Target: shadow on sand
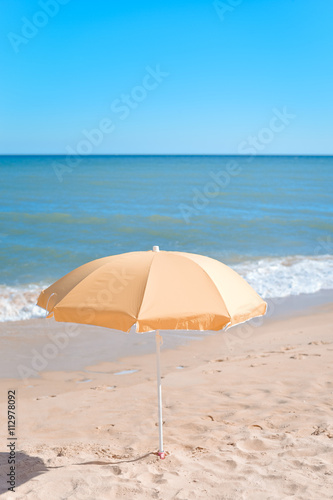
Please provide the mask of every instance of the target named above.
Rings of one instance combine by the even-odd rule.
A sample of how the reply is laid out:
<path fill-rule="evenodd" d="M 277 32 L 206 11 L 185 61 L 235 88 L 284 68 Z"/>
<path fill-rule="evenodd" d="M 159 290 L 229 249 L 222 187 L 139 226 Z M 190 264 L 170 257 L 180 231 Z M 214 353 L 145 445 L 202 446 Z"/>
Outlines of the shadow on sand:
<path fill-rule="evenodd" d="M 72 466 L 97 465 L 108 465 L 115 466 L 124 463 L 136 462 L 145 458 L 151 455 L 159 456 L 158 452 L 149 452 L 141 456 L 132 459 L 128 458 L 112 461 L 91 461 L 75 463 L 75 462 L 68 464 L 56 466 L 46 466 L 42 459 L 36 456 L 30 456 L 23 452 L 16 452 L 15 461 L 15 491 L 21 485 L 29 481 L 33 481 L 33 479 L 41 474 L 54 469 L 64 468 Z M 11 485 L 6 482 L 10 480 L 8 475 L 10 471 L 10 464 L 8 463 L 9 453 L 7 452 L 0 452 L 0 495 L 6 493 Z"/>
<path fill-rule="evenodd" d="M 16 452 L 15 461 L 16 459 L 15 468 L 15 484 L 16 488 L 22 484 L 47 471 L 48 470 L 41 458 L 34 456 L 30 456 L 22 452 Z M 8 464 L 9 452 L 0 452 L 0 495 L 8 491 L 9 483 L 6 483 L 9 479 L 10 465 Z"/>

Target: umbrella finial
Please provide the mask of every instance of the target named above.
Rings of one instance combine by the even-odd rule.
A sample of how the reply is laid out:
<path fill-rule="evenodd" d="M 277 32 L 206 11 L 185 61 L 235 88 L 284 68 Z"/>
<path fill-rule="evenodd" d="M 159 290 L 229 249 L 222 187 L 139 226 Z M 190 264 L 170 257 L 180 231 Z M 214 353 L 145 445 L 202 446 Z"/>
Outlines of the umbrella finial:
<path fill-rule="evenodd" d="M 159 251 L 159 246 L 153 246 L 153 251 L 155 252 L 159 252 L 160 250 Z"/>

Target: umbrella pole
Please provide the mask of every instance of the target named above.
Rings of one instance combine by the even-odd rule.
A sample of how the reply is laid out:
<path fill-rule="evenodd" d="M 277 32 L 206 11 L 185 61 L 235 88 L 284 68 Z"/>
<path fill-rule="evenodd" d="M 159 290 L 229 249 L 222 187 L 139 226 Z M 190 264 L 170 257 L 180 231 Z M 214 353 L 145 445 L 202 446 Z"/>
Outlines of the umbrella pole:
<path fill-rule="evenodd" d="M 156 345 L 156 349 L 157 371 L 157 384 L 158 406 L 158 415 L 159 437 L 159 450 L 158 454 L 162 460 L 165 458 L 165 454 L 163 450 L 163 433 L 162 424 L 163 426 L 162 417 L 162 393 L 161 386 L 160 363 L 160 345 L 162 342 L 162 338 L 159 334 L 159 331 L 157 330 L 155 335 Z"/>

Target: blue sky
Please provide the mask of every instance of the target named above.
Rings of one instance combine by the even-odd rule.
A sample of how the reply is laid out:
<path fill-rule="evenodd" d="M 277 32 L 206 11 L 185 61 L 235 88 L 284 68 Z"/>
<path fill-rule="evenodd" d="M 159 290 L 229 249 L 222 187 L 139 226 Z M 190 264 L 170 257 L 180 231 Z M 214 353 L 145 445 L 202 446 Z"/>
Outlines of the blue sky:
<path fill-rule="evenodd" d="M 333 3 L 326 0 L 221 0 L 218 5 L 211 1 L 183 0 L 148 1 L 76 0 L 3 0 L 0 22 L 0 61 L 1 67 L 0 90 L 0 154 L 65 154 L 71 151 L 84 151 L 83 141 L 91 141 L 86 149 L 92 154 L 237 154 L 250 137 L 259 138 L 258 154 L 332 154 L 333 120 L 333 70 L 332 65 L 333 43 Z M 278 130 L 267 131 L 276 112 L 288 112 L 293 117 Z"/>

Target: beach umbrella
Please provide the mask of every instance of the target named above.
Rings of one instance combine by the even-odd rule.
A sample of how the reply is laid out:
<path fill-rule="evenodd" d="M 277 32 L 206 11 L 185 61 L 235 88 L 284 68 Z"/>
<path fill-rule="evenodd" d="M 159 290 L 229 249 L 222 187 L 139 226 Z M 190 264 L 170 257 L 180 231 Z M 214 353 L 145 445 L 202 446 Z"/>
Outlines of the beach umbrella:
<path fill-rule="evenodd" d="M 265 314 L 267 305 L 246 281 L 230 268 L 222 263 L 211 258 L 195 254 L 173 251 L 161 251 L 157 246 L 151 251 L 140 251 L 111 256 L 95 260 L 81 266 L 72 271 L 41 292 L 37 304 L 48 311 L 48 317 L 54 315 L 55 321 L 95 325 L 129 332 L 132 326 L 136 324 L 136 332 L 155 332 L 157 361 L 158 413 L 159 433 L 159 457 L 164 458 L 162 422 L 162 402 L 160 368 L 160 330 L 212 330 L 217 331 Z"/>

